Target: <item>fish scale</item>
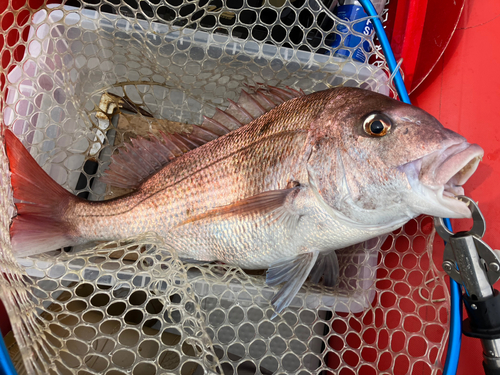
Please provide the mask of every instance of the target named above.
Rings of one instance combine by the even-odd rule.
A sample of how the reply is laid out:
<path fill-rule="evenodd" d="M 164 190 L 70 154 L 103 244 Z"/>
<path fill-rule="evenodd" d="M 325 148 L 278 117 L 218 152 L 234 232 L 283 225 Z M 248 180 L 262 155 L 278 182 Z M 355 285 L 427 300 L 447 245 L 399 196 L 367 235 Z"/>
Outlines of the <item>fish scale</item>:
<path fill-rule="evenodd" d="M 91 202 L 72 196 L 48 177 L 10 131 L 5 131 L 6 143 L 18 213 L 10 227 L 14 251 L 26 254 L 53 247 L 70 246 L 96 240 L 118 240 L 148 232 L 155 232 L 185 260 L 218 261 L 248 269 L 267 269 L 266 283 L 271 286 L 282 285 L 271 301 L 278 313 L 288 306 L 311 272 L 314 279 L 333 285 L 339 272 L 336 250 L 388 233 L 421 214 L 451 217 L 466 217 L 471 213 L 464 203 L 453 197 L 463 191 L 462 185 L 476 169 L 483 152 L 479 146 L 468 144 L 463 137 L 445 128 L 432 116 L 419 109 L 369 91 L 344 87 L 292 98 L 245 125 L 196 148 L 187 135 L 162 135 L 165 142 L 137 140 L 116 160 L 116 168 L 110 166 L 121 185 L 127 186 L 119 172 L 126 169 L 128 160 L 140 169 L 142 157 L 147 167 L 130 174 L 140 184 L 135 191 L 125 196 L 102 202 Z M 203 122 L 222 130 L 243 124 L 228 113 L 218 111 L 214 119 Z M 147 178 L 142 174 L 154 169 L 144 148 L 152 147 L 152 153 L 164 152 L 163 159 L 168 162 L 157 172 Z M 177 143 L 186 152 L 170 161 L 172 149 Z M 231 103 L 231 111 L 236 115 L 245 111 L 243 104 Z M 211 138 L 215 134 L 194 125 L 192 130 Z M 225 117 L 231 124 L 221 124 Z M 258 90 L 259 97 L 266 96 Z"/>
<path fill-rule="evenodd" d="M 322 105 L 310 97 L 301 97 L 289 102 L 276 114 L 273 110 L 258 119 L 254 123 L 198 148 L 172 162 L 142 185 L 137 191 L 128 197 L 106 202 L 79 202 L 68 215 L 69 220 L 79 223 L 82 237 L 89 238 L 89 233 L 100 233 L 94 240 L 107 240 L 118 236 L 122 238 L 147 231 L 153 231 L 164 236 L 174 227 L 191 216 L 196 215 L 216 207 L 225 206 L 260 192 L 285 188 L 290 175 L 307 182 L 305 164 L 300 167 L 300 172 L 293 173 L 301 156 L 296 151 L 304 148 L 307 134 L 303 129 L 308 127 L 308 121 L 320 111 Z M 315 106 L 294 117 L 282 116 L 288 112 L 295 113 L 312 99 Z M 130 227 L 121 225 L 122 221 L 139 222 Z M 112 223 L 108 216 L 114 216 L 117 223 Z M 186 250 L 178 249 L 181 257 Z M 328 97 L 322 99 L 327 101 Z"/>

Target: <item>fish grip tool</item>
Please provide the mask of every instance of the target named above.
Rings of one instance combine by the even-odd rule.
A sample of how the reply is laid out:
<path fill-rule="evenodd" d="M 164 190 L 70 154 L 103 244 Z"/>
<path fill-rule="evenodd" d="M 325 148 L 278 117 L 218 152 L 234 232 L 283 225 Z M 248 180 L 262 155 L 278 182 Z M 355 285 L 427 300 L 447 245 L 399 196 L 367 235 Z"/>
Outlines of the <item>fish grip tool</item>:
<path fill-rule="evenodd" d="M 500 374 L 500 292 L 491 286 L 500 279 L 500 258 L 482 239 L 485 233 L 486 227 L 485 220 L 476 203 L 466 196 L 460 196 L 459 199 L 468 204 L 473 220 L 473 227 L 468 231 L 453 233 L 445 226 L 442 218 L 434 218 L 436 231 L 446 243 L 444 252 L 443 269 L 453 280 L 462 285 L 464 290 L 463 297 L 468 317 L 463 322 L 462 328 L 464 335 L 481 339 L 483 350 L 483 367 L 486 375 Z"/>

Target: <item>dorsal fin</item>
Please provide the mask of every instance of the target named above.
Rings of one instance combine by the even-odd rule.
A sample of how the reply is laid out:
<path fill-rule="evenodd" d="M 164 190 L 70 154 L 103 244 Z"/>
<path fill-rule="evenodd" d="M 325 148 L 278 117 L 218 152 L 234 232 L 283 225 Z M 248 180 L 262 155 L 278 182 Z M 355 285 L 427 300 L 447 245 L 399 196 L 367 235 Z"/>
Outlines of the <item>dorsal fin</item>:
<path fill-rule="evenodd" d="M 298 91 L 287 87 L 283 89 L 271 86 L 259 85 L 257 86 L 247 86 L 248 92 L 243 89 L 237 103 L 230 100 L 228 108 L 224 111 L 217 109 L 215 115 L 211 118 L 205 117 L 202 125 L 192 125 L 191 133 L 175 133 L 171 134 L 160 131 L 158 137 L 148 133 L 149 140 L 140 136 L 132 140 L 111 157 L 111 162 L 109 168 L 101 178 L 101 182 L 121 188 L 133 189 L 139 186 L 143 181 L 163 167 L 173 159 L 195 148 L 211 141 L 254 120 L 278 105 L 290 99 L 305 95 L 302 90 Z M 128 110 L 144 115 L 144 111 L 129 100 L 123 99 L 122 105 Z"/>

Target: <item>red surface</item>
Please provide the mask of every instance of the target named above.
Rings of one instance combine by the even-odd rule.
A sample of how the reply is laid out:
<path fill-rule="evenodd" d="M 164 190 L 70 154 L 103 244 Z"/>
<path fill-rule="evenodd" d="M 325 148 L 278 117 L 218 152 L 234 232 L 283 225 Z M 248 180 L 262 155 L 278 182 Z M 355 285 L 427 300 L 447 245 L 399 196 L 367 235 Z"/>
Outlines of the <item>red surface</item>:
<path fill-rule="evenodd" d="M 412 87 L 413 79 L 418 57 L 422 35 L 424 22 L 426 17 L 426 12 L 428 0 L 398 0 L 393 29 L 392 37 L 390 41 L 397 60 L 404 56 L 402 67 L 405 74 L 405 82 L 407 87 Z"/>
<path fill-rule="evenodd" d="M 0 330 L 2 335 L 4 336 L 9 332 L 13 329 L 12 328 L 6 310 L 2 301 L 0 301 Z"/>
<path fill-rule="evenodd" d="M 431 0 L 427 3 L 424 26 L 417 21 L 412 23 L 413 29 L 409 29 L 413 33 L 407 33 L 407 38 L 411 39 L 406 44 L 403 53 L 404 57 L 406 52 L 414 64 L 413 69 L 406 74 L 411 81 L 407 86 L 412 91 L 424 81 L 439 59 L 453 36 L 461 15 L 464 4 L 466 0 Z M 418 30 L 419 24 L 422 29 L 419 44 L 412 43 L 413 34 Z M 414 45 L 419 46 L 417 59 L 410 52 Z M 417 10 L 414 10 L 415 15 Z"/>
<path fill-rule="evenodd" d="M 462 134 L 471 142 L 480 144 L 485 149 L 485 156 L 477 171 L 465 186 L 466 195 L 479 202 L 479 206 L 486 219 L 487 229 L 484 239 L 493 249 L 500 249 L 500 136 L 498 122 L 500 118 L 500 51 L 498 44 L 500 32 L 500 2 L 496 0 L 467 0 L 458 28 L 442 58 L 431 75 L 412 96 L 412 102 L 435 116 L 446 126 Z M 482 349 L 479 341 L 464 337 L 458 375 L 482 373 Z M 472 224 L 464 220 L 452 220 L 455 231 L 468 229 Z M 500 284 L 496 283 L 496 288 L 500 290 Z M 436 255 L 435 259 L 443 259 Z"/>
<path fill-rule="evenodd" d="M 388 9 L 389 17 L 385 24 L 387 34 L 397 61 L 403 58 L 402 66 L 405 83 L 410 92 L 420 85 L 441 57 L 451 38 L 459 20 L 465 0 L 441 0 L 437 1 L 421 0 L 391 0 Z"/>

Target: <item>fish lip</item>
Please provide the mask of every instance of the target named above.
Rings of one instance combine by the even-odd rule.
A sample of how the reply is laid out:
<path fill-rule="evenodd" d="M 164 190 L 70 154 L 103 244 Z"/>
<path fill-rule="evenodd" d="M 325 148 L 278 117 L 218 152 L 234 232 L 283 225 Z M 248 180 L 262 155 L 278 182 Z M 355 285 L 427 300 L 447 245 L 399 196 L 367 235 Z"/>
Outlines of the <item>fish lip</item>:
<path fill-rule="evenodd" d="M 484 154 L 483 150 L 479 145 L 466 142 L 450 145 L 450 146 L 415 160 L 404 165 L 401 170 L 406 173 L 412 189 L 420 190 L 420 193 L 428 197 L 434 196 L 435 202 L 447 211 L 448 217 L 453 218 L 470 218 L 471 214 L 467 204 L 455 197 L 464 194 L 463 186 L 476 170 Z M 420 186 L 416 187 L 417 181 Z"/>
<path fill-rule="evenodd" d="M 450 194 L 454 194 L 446 191 L 444 187 L 436 191 L 436 195 L 438 203 L 444 207 L 450 210 L 450 213 L 446 216 L 450 218 L 471 218 L 471 213 L 466 203 L 462 201 L 457 198 L 458 195 L 463 195 L 463 188 L 460 188 L 462 192 L 455 195 L 447 195 Z"/>
<path fill-rule="evenodd" d="M 477 168 L 479 163 L 484 155 L 483 149 L 478 144 L 467 144 L 463 150 L 458 150 L 450 155 L 439 165 L 437 167 L 434 172 L 434 176 L 435 180 L 438 185 L 445 185 L 445 192 L 447 185 L 449 189 L 453 189 L 453 186 L 461 186 L 470 178 Z"/>

